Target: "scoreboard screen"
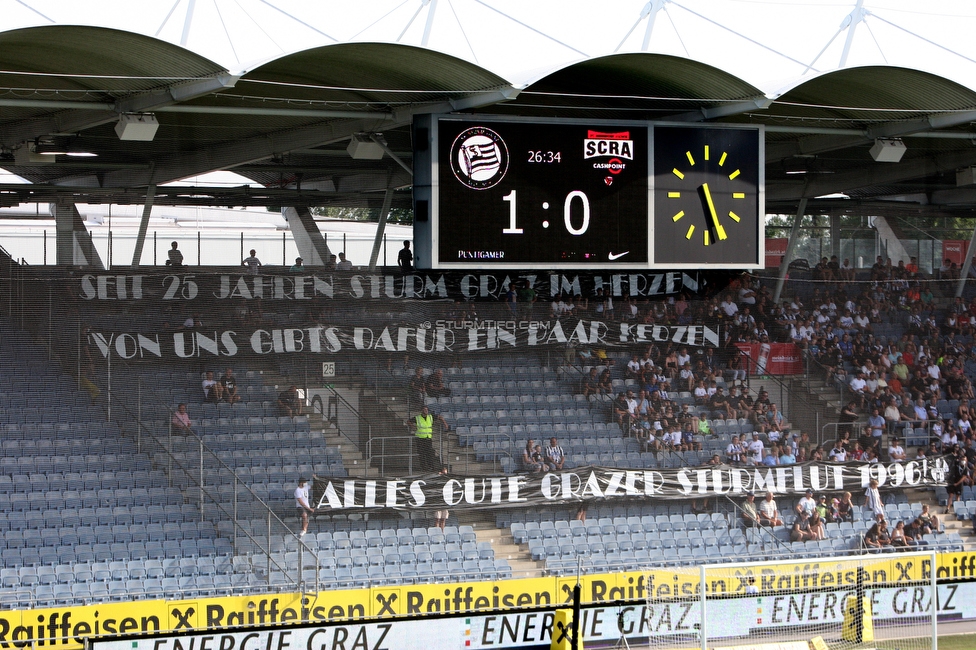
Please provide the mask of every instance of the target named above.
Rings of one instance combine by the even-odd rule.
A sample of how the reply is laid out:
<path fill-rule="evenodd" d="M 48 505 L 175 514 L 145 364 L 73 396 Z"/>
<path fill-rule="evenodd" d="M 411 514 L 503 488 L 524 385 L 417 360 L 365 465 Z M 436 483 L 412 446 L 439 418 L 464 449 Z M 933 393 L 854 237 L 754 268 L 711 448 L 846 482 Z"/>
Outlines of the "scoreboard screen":
<path fill-rule="evenodd" d="M 417 209 L 415 228 L 417 263 L 419 268 L 626 269 L 667 268 L 753 268 L 762 267 L 760 129 L 644 122 L 567 120 L 542 122 L 516 118 L 427 115 L 427 126 L 415 134 L 415 195 L 424 197 L 423 209 Z"/>

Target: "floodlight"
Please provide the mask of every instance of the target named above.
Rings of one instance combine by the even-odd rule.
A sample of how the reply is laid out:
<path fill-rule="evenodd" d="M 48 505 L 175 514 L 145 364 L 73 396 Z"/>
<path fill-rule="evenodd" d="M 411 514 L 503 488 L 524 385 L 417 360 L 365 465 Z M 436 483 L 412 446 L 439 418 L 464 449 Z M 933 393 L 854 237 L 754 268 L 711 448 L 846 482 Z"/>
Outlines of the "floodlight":
<path fill-rule="evenodd" d="M 127 113 L 121 115 L 116 125 L 115 130 L 120 140 L 127 141 L 152 141 L 159 126 L 159 124 L 154 114 L 150 113 Z"/>
<path fill-rule="evenodd" d="M 907 149 L 903 141 L 898 138 L 880 138 L 875 140 L 874 144 L 870 150 L 870 154 L 875 161 L 896 163 L 900 161 Z"/>

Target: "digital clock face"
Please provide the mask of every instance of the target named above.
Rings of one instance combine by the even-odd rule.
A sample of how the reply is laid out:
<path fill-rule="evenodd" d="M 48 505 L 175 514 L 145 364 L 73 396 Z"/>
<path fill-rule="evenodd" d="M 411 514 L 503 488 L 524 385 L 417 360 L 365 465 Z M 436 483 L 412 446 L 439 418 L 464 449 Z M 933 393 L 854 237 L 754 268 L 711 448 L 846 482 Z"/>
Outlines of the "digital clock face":
<path fill-rule="evenodd" d="M 649 261 L 648 132 L 647 124 L 559 123 L 548 124 L 439 118 L 436 126 L 433 190 L 434 195 L 432 262 L 438 268 L 466 268 L 492 266 L 528 268 L 646 267 Z"/>

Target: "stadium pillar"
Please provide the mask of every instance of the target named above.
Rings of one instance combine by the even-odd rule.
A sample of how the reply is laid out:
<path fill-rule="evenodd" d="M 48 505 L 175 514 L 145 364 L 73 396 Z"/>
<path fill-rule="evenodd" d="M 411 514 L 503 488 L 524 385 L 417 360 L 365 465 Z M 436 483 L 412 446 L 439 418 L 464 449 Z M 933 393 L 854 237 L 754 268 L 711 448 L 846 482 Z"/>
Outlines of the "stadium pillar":
<path fill-rule="evenodd" d="M 92 266 L 101 270 L 105 268 L 93 244 L 89 233 L 81 217 L 74 204 L 55 204 L 57 264 L 67 266 Z"/>
<path fill-rule="evenodd" d="M 790 263 L 793 259 L 802 221 L 807 203 L 807 198 L 802 198 L 799 203 L 792 227 L 786 250 L 780 265 L 778 279 L 775 290 L 773 300 L 774 304 L 779 303 Z"/>
<path fill-rule="evenodd" d="M 829 229 L 831 248 L 831 255 L 835 255 L 838 256 L 838 263 L 840 263 L 840 244 L 841 240 L 840 235 L 840 215 L 829 215 Z"/>
<path fill-rule="evenodd" d="M 371 272 L 375 270 L 378 259 L 379 251 L 385 231 L 385 226 L 391 209 L 393 193 L 393 188 L 388 185 L 380 211 L 377 229 L 372 248 L 369 263 L 369 269 Z"/>
<path fill-rule="evenodd" d="M 974 229 L 969 246 L 966 251 L 955 292 L 955 297 L 961 297 L 965 288 L 966 282 L 971 271 L 972 267 L 972 259 L 976 252 L 976 226 Z"/>
<path fill-rule="evenodd" d="M 284 207 L 282 211 L 282 216 L 288 223 L 303 262 L 306 267 L 324 267 L 331 257 L 331 252 L 327 242 L 315 222 L 313 216 L 307 207 Z"/>
<path fill-rule="evenodd" d="M 132 266 L 136 267 L 140 265 L 153 204 L 156 187 L 155 183 L 150 183 L 147 189 L 146 198 L 138 232 L 133 255 Z"/>

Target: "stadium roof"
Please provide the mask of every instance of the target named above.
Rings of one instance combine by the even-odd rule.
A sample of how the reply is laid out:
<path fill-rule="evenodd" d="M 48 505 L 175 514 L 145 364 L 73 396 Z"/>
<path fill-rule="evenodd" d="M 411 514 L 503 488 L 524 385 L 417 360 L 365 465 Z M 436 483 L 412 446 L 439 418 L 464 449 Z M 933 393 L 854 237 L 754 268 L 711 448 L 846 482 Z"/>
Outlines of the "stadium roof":
<path fill-rule="evenodd" d="M 976 91 L 930 72 L 885 65 L 851 67 L 801 77 L 781 92 L 765 91 L 728 72 L 699 61 L 664 53 L 632 52 L 587 58 L 566 64 L 519 85 L 472 62 L 432 49 L 394 43 L 336 43 L 285 54 L 244 72 L 234 72 L 187 49 L 149 36 L 96 26 L 46 25 L 0 32 L 0 166 L 35 185 L 0 187 L 0 206 L 36 201 L 142 203 L 149 187 L 217 170 L 231 170 L 268 188 L 210 188 L 205 192 L 160 187 L 155 203 L 234 205 L 380 205 L 385 188 L 409 189 L 411 182 L 411 120 L 419 113 L 473 112 L 555 117 L 650 119 L 764 124 L 767 128 L 767 208 L 790 213 L 802 197 L 835 196 L 812 202 L 807 210 L 968 214 L 976 204 L 976 189 L 956 187 L 956 170 L 976 164 Z M 120 114 L 153 113 L 161 126 L 152 142 L 120 140 L 114 130 Z M 878 137 L 903 137 L 908 151 L 898 164 L 874 163 L 868 151 Z M 381 160 L 353 160 L 345 149 L 356 134 L 376 137 L 388 152 Z M 394 205 L 409 206 L 409 191 L 397 192 Z"/>

